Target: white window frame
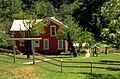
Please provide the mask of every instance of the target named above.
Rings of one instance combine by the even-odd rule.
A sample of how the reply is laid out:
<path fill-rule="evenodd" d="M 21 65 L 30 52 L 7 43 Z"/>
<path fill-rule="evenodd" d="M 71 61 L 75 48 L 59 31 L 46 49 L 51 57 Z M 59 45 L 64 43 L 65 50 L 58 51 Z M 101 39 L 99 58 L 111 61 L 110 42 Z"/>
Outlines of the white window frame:
<path fill-rule="evenodd" d="M 25 41 L 24 40 L 20 40 L 19 46 L 25 46 Z"/>
<path fill-rule="evenodd" d="M 40 40 L 36 40 L 34 41 L 35 47 L 40 47 Z M 38 43 L 35 42 L 38 41 Z"/>
<path fill-rule="evenodd" d="M 56 36 L 56 25 L 50 25 L 50 36 Z M 52 35 L 52 30 L 53 26 L 55 29 L 55 35 Z"/>
<path fill-rule="evenodd" d="M 58 40 L 58 50 L 63 50 L 63 40 Z M 59 44 L 60 46 L 60 41 L 62 41 L 61 45 L 62 43 L 62 48 L 60 48 Z"/>
<path fill-rule="evenodd" d="M 49 39 L 44 39 L 43 43 L 44 41 L 43 45 L 44 44 L 44 50 L 49 50 Z M 46 46 L 45 45 L 45 41 L 47 41 L 48 48 L 45 48 Z"/>

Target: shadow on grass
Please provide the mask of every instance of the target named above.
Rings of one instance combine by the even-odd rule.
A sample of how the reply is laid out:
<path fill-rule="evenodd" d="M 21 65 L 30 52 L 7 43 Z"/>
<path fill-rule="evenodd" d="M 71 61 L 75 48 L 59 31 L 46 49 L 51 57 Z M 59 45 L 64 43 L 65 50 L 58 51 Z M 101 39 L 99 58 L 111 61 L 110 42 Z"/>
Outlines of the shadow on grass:
<path fill-rule="evenodd" d="M 108 67 L 107 70 L 112 71 L 120 71 L 120 68 L 118 68 Z"/>
<path fill-rule="evenodd" d="M 93 74 L 89 73 L 85 73 L 88 74 L 87 79 L 120 79 L 120 75 L 116 75 L 106 74 L 101 74 L 91 73 Z"/>
<path fill-rule="evenodd" d="M 102 60 L 98 62 L 109 63 L 120 63 L 120 61 L 114 60 Z"/>
<path fill-rule="evenodd" d="M 48 71 L 57 73 L 68 74 L 82 74 L 86 75 L 87 78 L 85 79 L 120 79 L 120 75 L 116 75 L 108 74 L 102 74 L 92 73 L 92 74 L 88 72 L 76 72 L 62 71 L 62 72 L 59 70 L 55 70 L 45 67 L 39 65 L 35 65 L 42 68 Z"/>
<path fill-rule="evenodd" d="M 116 75 L 108 74 L 102 74 L 92 73 L 92 74 L 88 72 L 61 72 L 64 73 L 77 74 L 82 74 L 86 75 L 87 78 L 85 79 L 120 79 L 120 75 Z"/>

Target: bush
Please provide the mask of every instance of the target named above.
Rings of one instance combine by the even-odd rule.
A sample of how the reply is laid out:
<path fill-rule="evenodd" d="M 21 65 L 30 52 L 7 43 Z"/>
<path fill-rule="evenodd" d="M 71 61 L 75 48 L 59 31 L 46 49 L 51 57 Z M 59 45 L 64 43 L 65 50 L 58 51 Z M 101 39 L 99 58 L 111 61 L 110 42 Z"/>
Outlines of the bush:
<path fill-rule="evenodd" d="M 84 54 L 88 53 L 88 50 L 87 49 L 83 49 L 79 52 L 82 54 Z"/>

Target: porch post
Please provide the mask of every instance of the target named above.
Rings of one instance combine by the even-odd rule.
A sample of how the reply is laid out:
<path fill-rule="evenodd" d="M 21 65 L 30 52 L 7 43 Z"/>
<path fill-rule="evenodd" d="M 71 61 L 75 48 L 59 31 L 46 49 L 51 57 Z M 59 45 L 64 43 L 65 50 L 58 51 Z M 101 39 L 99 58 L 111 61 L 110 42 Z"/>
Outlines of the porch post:
<path fill-rule="evenodd" d="M 32 44 L 32 48 L 33 58 L 33 65 L 35 65 L 35 61 L 34 57 L 35 53 L 34 41 L 34 40 L 35 39 L 31 40 Z"/>

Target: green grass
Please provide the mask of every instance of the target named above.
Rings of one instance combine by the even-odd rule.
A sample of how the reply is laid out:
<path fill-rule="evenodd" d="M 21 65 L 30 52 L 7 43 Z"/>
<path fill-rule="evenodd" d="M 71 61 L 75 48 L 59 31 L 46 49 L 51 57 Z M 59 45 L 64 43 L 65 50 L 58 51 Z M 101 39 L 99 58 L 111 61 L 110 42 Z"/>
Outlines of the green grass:
<path fill-rule="evenodd" d="M 120 79 L 120 65 L 109 65 L 97 64 L 93 64 L 93 66 L 107 67 L 111 67 L 114 69 L 97 69 L 95 68 L 94 67 L 92 75 L 90 72 L 90 68 L 63 68 L 63 72 L 61 74 L 61 68 L 57 66 L 44 62 L 40 62 L 35 64 L 36 65 L 25 65 L 22 63 L 32 61 L 32 57 L 28 59 L 26 59 L 26 56 L 22 55 L 17 55 L 16 58 L 16 63 L 13 63 L 13 57 L 8 56 L 4 55 L 0 55 L 0 79 Z M 103 54 L 101 54 L 97 57 L 84 58 L 83 55 L 81 55 L 77 57 L 72 57 L 72 55 L 51 55 L 47 57 L 58 59 L 56 60 L 59 60 L 69 61 L 84 62 L 89 62 L 91 61 L 96 62 L 100 62 L 102 60 L 113 60 L 120 61 L 120 55 L 115 55 L 111 53 L 107 55 Z M 90 66 L 90 64 L 78 63 L 63 63 L 63 65 L 72 66 Z M 57 62 L 53 60 L 51 60 L 49 61 L 58 64 L 62 64 L 59 62 Z M 44 57 L 38 56 L 34 56 L 37 58 L 41 58 L 45 59 Z M 110 64 L 116 64 L 116 62 L 110 62 Z"/>

